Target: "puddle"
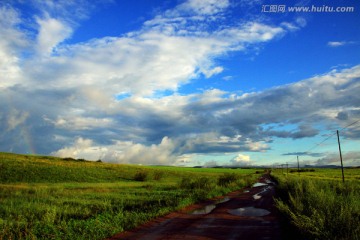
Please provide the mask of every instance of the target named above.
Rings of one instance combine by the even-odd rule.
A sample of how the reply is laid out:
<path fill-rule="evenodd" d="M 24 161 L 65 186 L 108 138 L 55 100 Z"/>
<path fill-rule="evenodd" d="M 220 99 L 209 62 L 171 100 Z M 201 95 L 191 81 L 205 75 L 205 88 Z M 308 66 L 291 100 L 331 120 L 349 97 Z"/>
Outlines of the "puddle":
<path fill-rule="evenodd" d="M 263 190 L 254 195 L 253 194 L 253 199 L 256 200 L 260 199 L 261 198 L 263 193 L 267 192 L 267 191 L 272 189 L 274 187 L 270 186 L 265 186 L 267 187 L 263 188 Z"/>
<path fill-rule="evenodd" d="M 243 207 L 245 208 L 241 208 L 228 210 L 228 213 L 233 215 L 240 216 L 257 217 L 265 216 L 271 213 L 271 212 L 265 209 L 250 207 Z"/>
<path fill-rule="evenodd" d="M 230 200 L 230 198 L 229 197 L 225 197 L 221 199 L 220 199 L 215 202 L 215 204 L 218 204 L 226 202 Z"/>
<path fill-rule="evenodd" d="M 261 196 L 257 194 L 253 195 L 254 200 L 257 200 L 261 198 L 263 196 Z"/>
<path fill-rule="evenodd" d="M 212 204 L 208 205 L 203 208 L 194 210 L 194 211 L 190 213 L 193 214 L 198 215 L 201 214 L 208 214 L 213 210 L 215 209 L 217 204 L 223 203 L 229 201 L 230 199 L 229 197 L 225 197 L 216 201 Z"/>
<path fill-rule="evenodd" d="M 266 186 L 269 184 L 263 183 L 258 182 L 258 183 L 253 184 L 252 188 L 253 187 L 259 187 Z"/>
<path fill-rule="evenodd" d="M 211 204 L 213 205 L 208 205 L 203 208 L 195 210 L 190 214 L 200 215 L 198 214 L 208 214 L 217 207 L 216 206 L 215 204 Z"/>
<path fill-rule="evenodd" d="M 264 181 L 268 184 L 270 184 L 274 185 L 276 184 L 272 181 L 268 179 L 267 179 Z"/>

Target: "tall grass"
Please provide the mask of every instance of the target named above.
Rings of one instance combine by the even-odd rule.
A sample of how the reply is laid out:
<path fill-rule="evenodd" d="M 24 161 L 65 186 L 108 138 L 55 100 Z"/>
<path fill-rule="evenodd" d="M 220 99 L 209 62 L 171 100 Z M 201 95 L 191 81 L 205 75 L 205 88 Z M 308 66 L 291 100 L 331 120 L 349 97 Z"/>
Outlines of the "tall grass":
<path fill-rule="evenodd" d="M 228 169 L 217 170 L 209 169 L 177 168 L 172 167 L 149 167 L 126 165 L 120 165 L 47 157 L 0 153 L 0 239 L 103 239 L 111 236 L 116 233 L 132 228 L 148 220 L 198 201 L 217 196 L 250 184 L 259 175 L 253 174 L 256 170 Z M 237 176 L 229 181 L 226 185 L 219 184 L 226 175 Z"/>
<path fill-rule="evenodd" d="M 275 179 L 279 182 L 278 189 L 279 198 L 275 201 L 278 208 L 304 236 L 309 239 L 322 239 L 327 240 L 332 239 L 337 240 L 344 239 L 360 239 L 360 190 L 359 181 L 354 180 L 343 183 L 337 180 L 332 180 L 304 177 L 293 175 L 286 176 L 275 173 Z"/>
<path fill-rule="evenodd" d="M 184 201 L 188 198 L 185 193 L 176 189 L 166 190 L 166 194 L 163 194 L 164 190 L 160 189 L 149 191 L 146 185 L 133 188 L 123 188 L 127 185 L 121 185 L 117 186 L 114 184 L 105 186 L 93 184 L 92 186 L 88 186 L 82 187 L 81 184 L 69 187 L 56 184 L 55 186 L 49 187 L 33 186 L 17 188 L 13 186 L 2 188 L 0 195 L 2 202 L 0 209 L 0 215 L 2 220 L 0 223 L 0 238 L 8 239 L 101 239 L 110 236 L 115 233 L 131 228 L 149 219 L 175 209 Z"/>

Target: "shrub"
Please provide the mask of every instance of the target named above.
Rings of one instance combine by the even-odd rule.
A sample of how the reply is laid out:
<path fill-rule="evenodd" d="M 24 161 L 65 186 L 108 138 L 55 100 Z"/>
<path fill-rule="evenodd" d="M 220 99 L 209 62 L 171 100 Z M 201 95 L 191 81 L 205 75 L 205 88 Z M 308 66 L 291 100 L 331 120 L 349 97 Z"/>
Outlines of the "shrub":
<path fill-rule="evenodd" d="M 153 179 L 157 181 L 162 179 L 164 175 L 164 172 L 160 171 L 155 171 L 153 174 Z"/>
<path fill-rule="evenodd" d="M 218 181 L 218 185 L 223 186 L 227 186 L 232 183 L 238 180 L 238 178 L 237 174 L 233 173 L 224 173 L 223 175 L 219 176 Z"/>
<path fill-rule="evenodd" d="M 191 180 L 187 177 L 183 177 L 181 180 L 180 184 L 180 188 L 190 189 L 192 188 L 191 184 L 192 184 Z"/>
<path fill-rule="evenodd" d="M 144 170 L 140 171 L 139 171 L 135 173 L 134 180 L 137 181 L 146 181 L 146 180 L 148 176 L 148 172 Z"/>
<path fill-rule="evenodd" d="M 214 185 L 211 180 L 211 179 L 207 177 L 203 177 L 192 179 L 192 180 L 188 178 L 184 177 L 185 178 L 182 178 L 180 185 L 181 188 L 190 189 L 210 189 L 214 187 Z"/>
<path fill-rule="evenodd" d="M 294 170 L 296 169 L 292 169 L 291 168 L 290 173 L 299 172 L 315 172 L 315 169 L 304 169 L 296 170 L 298 169 Z"/>
<path fill-rule="evenodd" d="M 195 188 L 200 189 L 208 189 L 212 188 L 212 184 L 210 178 L 204 177 L 203 177 L 196 179 L 194 182 Z"/>

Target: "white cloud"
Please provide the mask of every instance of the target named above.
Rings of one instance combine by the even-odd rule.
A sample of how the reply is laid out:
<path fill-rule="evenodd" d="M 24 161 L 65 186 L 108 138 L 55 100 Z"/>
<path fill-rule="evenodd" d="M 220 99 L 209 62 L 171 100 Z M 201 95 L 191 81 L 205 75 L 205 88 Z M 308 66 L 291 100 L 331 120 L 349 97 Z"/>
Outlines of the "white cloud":
<path fill-rule="evenodd" d="M 10 131 L 14 129 L 18 126 L 24 123 L 28 117 L 29 115 L 29 113 L 28 112 L 20 111 L 16 109 L 11 109 L 11 110 L 7 117 L 7 122 L 8 126 L 7 131 Z"/>
<path fill-rule="evenodd" d="M 254 93 L 233 96 L 226 92 L 214 89 L 201 93 L 182 96 L 177 94 L 155 98 L 133 96 L 117 101 L 106 98 L 100 90 L 97 95 L 95 88 L 86 88 L 82 91 L 54 91 L 41 94 L 20 88 L 13 89 L 0 96 L 0 103 L 4 103 L 9 99 L 17 100 L 10 103 L 18 110 L 12 114 L 7 105 L 2 104 L 3 116 L 0 120 L 0 126 L 6 126 L 7 131 L 9 121 L 13 124 L 10 128 L 15 129 L 26 120 L 27 124 L 36 136 L 41 138 L 37 140 L 37 148 L 48 146 L 55 155 L 96 160 L 100 158 L 106 161 L 157 164 L 179 164 L 184 157 L 191 155 L 191 159 L 196 159 L 196 154 L 247 152 L 263 152 L 271 148 L 272 137 L 301 138 L 316 134 L 316 124 L 323 122 L 324 124 L 336 122 L 344 126 L 358 118 L 356 111 L 360 108 L 358 94 L 360 84 L 357 80 L 360 76 L 360 65 L 352 68 L 334 71 L 295 83 Z M 262 128 L 262 125 L 274 123 L 288 125 L 289 121 L 299 129 L 277 132 Z M 17 136 L 7 135 L 7 140 L 1 142 L 1 146 L 8 146 Z M 71 147 L 66 145 L 74 139 L 77 139 Z M 339 117 L 339 113 L 346 113 L 346 117 Z M 14 118 L 4 118 L 6 114 Z M 49 144 L 43 145 L 44 139 Z M 82 141 L 77 138 L 82 135 Z"/>
<path fill-rule="evenodd" d="M 269 145 L 263 142 L 259 141 L 255 142 L 249 139 L 246 142 L 246 148 L 250 151 L 255 151 L 264 152 L 269 149 Z"/>
<path fill-rule="evenodd" d="M 95 3 L 98 1 L 78 0 L 55 1 L 51 0 L 31 0 L 31 5 L 37 9 L 42 12 L 43 15 L 47 15 L 54 16 L 64 19 L 75 24 L 77 20 L 88 19 L 90 11 L 96 7 Z M 102 4 L 112 3 L 112 0 L 101 0 Z M 97 6 L 100 7 L 102 6 Z"/>
<path fill-rule="evenodd" d="M 260 23 L 261 22 L 253 22 L 249 21 L 251 22 L 247 22 L 239 27 L 226 28 L 216 32 L 217 37 L 230 44 L 230 46 L 235 50 L 243 50 L 245 44 L 250 44 L 266 42 L 277 37 L 283 36 L 286 32 L 282 27 L 276 27 Z"/>
<path fill-rule="evenodd" d="M 78 158 L 83 158 L 92 154 L 94 161 L 100 157 L 113 161 L 124 162 L 128 159 L 135 163 L 143 163 L 148 160 L 157 165 L 169 158 L 168 164 L 177 163 L 182 156 L 213 153 L 262 152 L 271 148 L 272 137 L 301 138 L 316 135 L 316 123 L 337 123 L 344 126 L 354 121 L 359 115 L 355 112 L 360 110 L 358 93 L 360 86 L 357 80 L 360 76 L 360 65 L 352 68 L 334 71 L 295 83 L 248 94 L 236 95 L 215 89 L 184 96 L 173 94 L 156 98 L 133 96 L 117 101 L 101 91 L 88 87 L 81 90 L 57 90 L 38 92 L 22 88 L 7 89 L 0 97 L 3 114 L 0 123 L 4 132 L 12 122 L 11 130 L 16 129 L 25 121 L 37 139 L 37 148 L 48 147 L 53 153 L 61 146 L 65 146 L 79 135 L 92 142 L 87 147 L 75 142 L 73 148 L 59 148 L 69 152 L 83 152 L 84 155 L 69 155 Z M 274 123 L 287 125 L 290 121 L 293 125 L 297 125 L 297 129 L 280 132 L 261 128 L 262 125 Z M 3 147 L 8 146 L 16 138 L 16 131 L 11 131 L 14 136 L 10 135 L 0 141 Z M 17 109 L 16 113 L 11 111 L 10 105 Z M 356 140 L 356 132 L 353 132 L 352 138 Z M 5 116 L 13 116 L 11 120 Z M 43 145 L 44 140 L 49 144 Z M 166 135 L 168 140 L 163 140 Z M 347 117 L 339 117 L 340 114 Z"/>
<path fill-rule="evenodd" d="M 224 81 L 229 81 L 234 79 L 234 77 L 232 76 L 226 76 L 222 78 Z"/>
<path fill-rule="evenodd" d="M 101 98 L 110 100 L 120 93 L 124 92 L 138 96 L 152 96 L 157 92 L 166 90 L 177 91 L 179 87 L 202 75 L 208 78 L 223 72 L 223 67 L 216 64 L 216 59 L 231 51 L 244 51 L 248 45 L 263 43 L 281 36 L 287 31 L 281 27 L 273 26 L 258 22 L 250 22 L 230 27 L 220 24 L 218 29 L 210 29 L 209 16 L 216 15 L 226 10 L 229 6 L 228 1 L 194 1 L 185 2 L 145 23 L 142 28 L 120 37 L 106 37 L 75 44 L 66 44 L 65 40 L 71 37 L 74 30 L 74 24 L 69 13 L 76 10 L 65 10 L 65 7 L 76 9 L 73 1 L 58 3 L 45 3 L 37 2 L 37 6 L 42 9 L 43 17 L 34 17 L 38 26 L 35 46 L 31 50 L 39 52 L 39 56 L 22 59 L 22 75 L 10 74 L 10 78 L 14 78 L 13 84 L 20 83 L 26 87 L 45 89 L 89 89 L 95 89 L 106 94 Z M 18 55 L 12 52 L 12 72 L 16 71 Z M 56 10 L 60 11 L 58 17 L 54 17 Z M 26 36 L 18 36 L 22 39 L 26 40 Z M 22 76 L 26 77 L 26 81 L 22 81 Z M 10 24 L 9 29 L 16 28 Z M 203 14 L 208 17 L 202 19 Z M 212 21 L 218 21 L 215 17 Z M 193 13 L 190 17 L 189 12 Z"/>
<path fill-rule="evenodd" d="M 80 158 L 90 160 L 97 160 L 99 156 L 99 149 L 93 146 L 93 141 L 90 139 L 84 139 L 80 137 L 74 142 L 73 146 L 67 147 L 64 148 L 52 153 L 52 155 L 65 158 L 65 157 Z"/>
<path fill-rule="evenodd" d="M 233 158 L 230 162 L 232 165 L 239 166 L 247 166 L 251 165 L 251 163 L 250 156 L 242 154 L 238 154 L 237 156 Z"/>
<path fill-rule="evenodd" d="M 48 17 L 44 19 L 37 18 L 36 20 L 39 26 L 39 32 L 37 38 L 37 43 L 36 50 L 41 54 L 51 54 L 56 46 L 63 41 L 71 36 L 72 32 L 72 28 L 65 23 L 57 19 Z"/>
<path fill-rule="evenodd" d="M 71 15 L 63 7 L 69 2 L 73 5 L 77 1 L 67 1 L 62 5 L 52 1 L 39 1 L 43 14 L 28 26 L 29 35 L 20 32 L 19 24 L 26 24 L 15 9 L 2 8 L 1 29 L 0 50 L 2 64 L 0 76 L 0 106 L 2 110 L 0 121 L 0 131 L 15 130 L 23 123 L 29 124 L 29 135 L 33 136 L 35 145 L 44 153 L 96 160 L 100 158 L 108 161 L 137 163 L 170 164 L 189 161 L 196 158 L 197 154 L 219 153 L 258 152 L 266 151 L 271 148 L 271 141 L 273 137 L 300 138 L 317 135 L 315 123 L 335 122 L 343 126 L 358 117 L 360 66 L 331 72 L 298 82 L 258 92 L 240 94 L 213 89 L 187 95 L 177 93 L 180 87 L 198 78 L 215 76 L 225 70 L 216 60 L 234 51 L 244 51 L 281 37 L 290 32 L 305 26 L 306 22 L 299 19 L 274 25 L 251 20 L 229 26 L 222 21 L 222 16 L 230 6 L 227 1 L 189 1 L 154 17 L 137 30 L 121 36 L 105 37 L 70 45 L 67 40 L 76 29 L 75 19 L 69 19 Z M 22 144 L 15 144 L 19 138 L 17 130 L 0 139 L 2 150 L 12 149 L 16 145 L 18 152 L 23 149 Z M 271 131 L 262 127 L 271 123 L 296 125 L 297 131 Z M 244 160 L 246 155 L 239 156 L 233 161 Z M 55 9 L 61 9 L 59 16 L 55 16 Z M 36 50 L 44 54 L 35 55 Z"/>
<path fill-rule="evenodd" d="M 351 41 L 330 41 L 326 44 L 330 47 L 340 47 L 342 46 L 355 44 L 357 42 Z"/>
<path fill-rule="evenodd" d="M 307 22 L 305 18 L 299 17 L 297 18 L 296 18 L 295 22 L 299 25 L 297 26 L 304 27 L 307 25 Z"/>
<path fill-rule="evenodd" d="M 159 144 L 153 144 L 149 146 L 129 141 L 116 141 L 111 145 L 103 146 L 95 145 L 91 139 L 87 139 L 79 138 L 74 142 L 73 146 L 63 148 L 52 153 L 52 155 L 60 157 L 85 158 L 85 159 L 94 160 L 102 159 L 108 162 L 121 163 L 144 164 L 153 164 L 170 165 L 175 163 L 177 159 L 172 153 L 174 150 L 174 144 L 172 140 L 165 136 Z"/>
<path fill-rule="evenodd" d="M 203 72 L 207 79 L 208 78 L 209 78 L 214 75 L 221 73 L 223 70 L 223 68 L 221 67 L 215 67 L 215 68 L 207 70 L 205 70 L 207 69 L 203 70 Z"/>
<path fill-rule="evenodd" d="M 57 120 L 52 123 L 58 128 L 63 128 L 69 130 L 86 130 L 96 128 L 104 128 L 109 127 L 113 124 L 113 120 L 109 118 L 103 118 L 83 117 L 76 117 L 72 116 L 66 118 L 59 116 Z"/>
<path fill-rule="evenodd" d="M 19 65 L 20 60 L 19 53 L 24 48 L 28 45 L 25 35 L 17 28 L 21 21 L 19 14 L 15 9 L 5 6 L 0 6 L 0 68 L 0 87 L 6 87 L 20 83 L 21 79 L 21 69 Z"/>
<path fill-rule="evenodd" d="M 189 0 L 184 3 L 178 6 L 175 10 L 175 11 L 186 12 L 184 13 L 193 12 L 196 14 L 203 15 L 213 15 L 221 12 L 228 8 L 230 4 L 228 0 Z"/>

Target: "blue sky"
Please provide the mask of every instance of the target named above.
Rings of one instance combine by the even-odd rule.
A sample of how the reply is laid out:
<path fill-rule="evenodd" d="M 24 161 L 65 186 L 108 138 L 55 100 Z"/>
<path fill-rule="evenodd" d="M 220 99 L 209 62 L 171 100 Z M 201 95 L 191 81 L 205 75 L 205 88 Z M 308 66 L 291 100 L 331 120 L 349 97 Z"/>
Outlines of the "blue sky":
<path fill-rule="evenodd" d="M 69 1 L 0 1 L 0 110 L 0 151 L 51 155 L 121 163 L 179 165 L 191 166 L 236 165 L 266 165 L 296 162 L 296 156 L 300 157 L 302 164 L 339 164 L 335 131 L 340 129 L 346 166 L 360 165 L 359 139 L 360 135 L 360 31 L 360 3 L 354 0 L 340 1 L 251 1 L 247 0 L 129 1 Z"/>

